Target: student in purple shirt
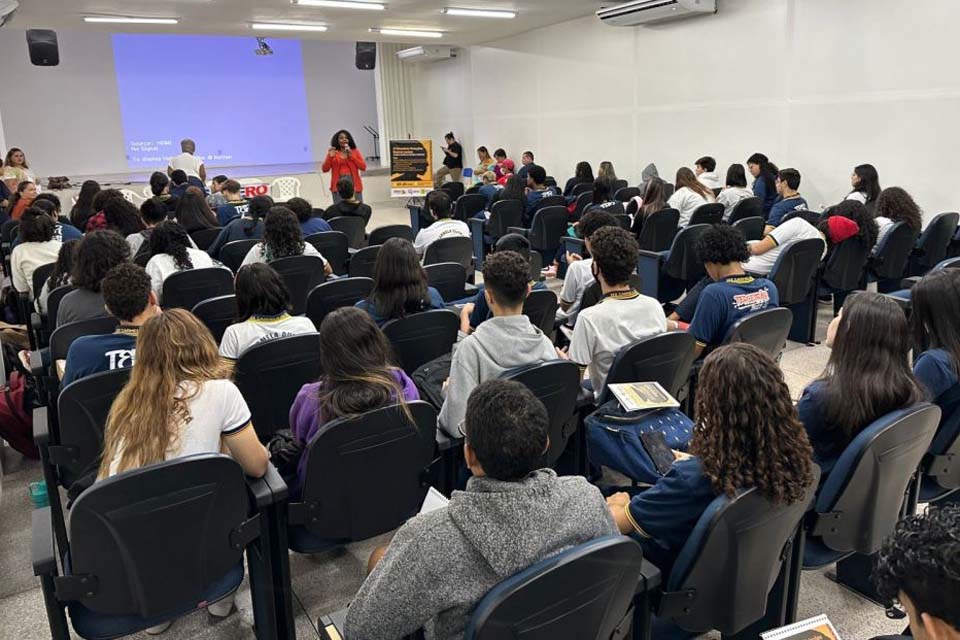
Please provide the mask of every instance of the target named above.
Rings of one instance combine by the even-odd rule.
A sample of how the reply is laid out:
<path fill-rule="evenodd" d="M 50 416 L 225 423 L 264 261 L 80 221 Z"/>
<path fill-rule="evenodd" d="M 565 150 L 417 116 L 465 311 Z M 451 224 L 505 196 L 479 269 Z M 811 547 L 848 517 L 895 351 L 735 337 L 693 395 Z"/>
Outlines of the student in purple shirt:
<path fill-rule="evenodd" d="M 353 416 L 398 403 L 405 407 L 407 402 L 419 400 L 419 394 L 413 381 L 401 370 L 390 364 L 391 347 L 387 339 L 366 312 L 355 307 L 344 307 L 333 312 L 325 318 L 319 333 L 322 377 L 316 382 L 303 385 L 290 410 L 289 422 L 295 440 L 304 447 L 297 469 L 297 485 L 291 487 L 292 495 L 299 496 L 306 469 L 306 446 L 326 423 L 345 416 Z"/>

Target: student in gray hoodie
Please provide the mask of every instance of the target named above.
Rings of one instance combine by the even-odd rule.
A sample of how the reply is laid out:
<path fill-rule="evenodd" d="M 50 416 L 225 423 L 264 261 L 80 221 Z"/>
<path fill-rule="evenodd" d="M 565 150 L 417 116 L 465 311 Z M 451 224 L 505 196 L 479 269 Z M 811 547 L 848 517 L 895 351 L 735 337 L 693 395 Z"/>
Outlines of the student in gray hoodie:
<path fill-rule="evenodd" d="M 530 290 L 529 265 L 520 254 L 512 251 L 497 251 L 486 260 L 483 267 L 484 295 L 494 317 L 483 322 L 474 332 L 457 345 L 453 354 L 444 402 L 439 415 L 439 424 L 449 435 L 458 436 L 457 428 L 464 417 L 467 400 L 474 388 L 483 381 L 500 377 L 506 370 L 557 359 L 558 355 L 550 340 L 522 314 L 523 303 Z"/>
<path fill-rule="evenodd" d="M 548 444 L 548 419 L 545 407 L 526 387 L 514 381 L 492 380 L 479 385 L 470 396 L 464 429 L 466 462 L 473 474 L 464 492 L 454 492 L 448 506 L 413 518 L 401 527 L 359 591 L 349 609 L 346 620 L 345 637 L 358 640 L 394 640 L 424 627 L 428 638 L 442 640 L 461 638 L 476 603 L 496 584 L 535 563 L 568 548 L 618 531 L 598 489 L 579 476 L 558 477 L 552 469 L 538 469 Z"/>

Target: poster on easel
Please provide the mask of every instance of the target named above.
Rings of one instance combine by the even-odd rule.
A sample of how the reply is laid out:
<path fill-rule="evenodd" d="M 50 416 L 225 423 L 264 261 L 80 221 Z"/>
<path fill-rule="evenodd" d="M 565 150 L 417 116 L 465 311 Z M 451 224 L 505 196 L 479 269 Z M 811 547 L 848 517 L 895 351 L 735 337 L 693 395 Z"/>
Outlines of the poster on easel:
<path fill-rule="evenodd" d="M 433 171 L 432 140 L 391 140 L 389 144 L 391 197 L 421 197 L 433 190 Z"/>

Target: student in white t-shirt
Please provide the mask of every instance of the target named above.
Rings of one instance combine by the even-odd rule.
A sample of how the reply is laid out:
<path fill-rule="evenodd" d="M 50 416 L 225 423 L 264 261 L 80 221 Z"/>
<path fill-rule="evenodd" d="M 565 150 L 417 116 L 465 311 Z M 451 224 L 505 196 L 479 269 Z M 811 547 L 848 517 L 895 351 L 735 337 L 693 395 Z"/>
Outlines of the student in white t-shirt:
<path fill-rule="evenodd" d="M 910 194 L 900 187 L 889 187 L 882 190 L 876 201 L 875 214 L 875 219 L 879 229 L 877 244 L 878 246 L 897 222 L 905 222 L 915 235 L 920 236 L 922 229 L 922 211 Z"/>
<path fill-rule="evenodd" d="M 61 245 L 60 241 L 54 238 L 55 224 L 52 218 L 43 210 L 35 207 L 29 207 L 23 214 L 19 223 L 19 233 L 20 243 L 14 247 L 11 256 L 11 282 L 16 291 L 30 294 L 30 298 L 34 299 L 39 292 L 33 292 L 33 274 L 39 266 L 57 262 Z"/>
<path fill-rule="evenodd" d="M 591 235 L 592 270 L 595 278 L 600 284 L 604 298 L 597 304 L 580 312 L 573 334 L 568 353 L 559 352 L 589 372 L 589 388 L 600 392 L 616 354 L 624 347 L 635 341 L 667 330 L 667 320 L 659 303 L 652 298 L 640 294 L 630 286 L 629 279 L 636 269 L 638 254 L 637 240 L 630 232 L 616 227 L 604 227 Z"/>
<path fill-rule="evenodd" d="M 716 170 L 717 163 L 713 157 L 705 156 L 698 159 L 695 163 L 694 171 L 698 180 L 708 188 L 712 190 L 721 188 L 723 185 Z"/>
<path fill-rule="evenodd" d="M 717 201 L 712 191 L 697 179 L 693 171 L 686 167 L 682 167 L 677 171 L 676 178 L 675 191 L 668 201 L 668 207 L 678 210 L 680 214 L 678 226 L 683 227 L 687 226 L 694 211 L 701 205 Z"/>
<path fill-rule="evenodd" d="M 873 214 L 876 201 L 881 192 L 878 173 L 875 167 L 870 164 L 863 164 L 855 167 L 851 176 L 851 185 L 853 190 L 845 197 L 845 200 L 854 200 L 866 205 L 869 211 Z"/>
<path fill-rule="evenodd" d="M 180 142 L 182 152 L 178 155 L 174 156 L 170 159 L 167 171 L 168 175 L 172 175 L 175 170 L 183 170 L 188 177 L 192 176 L 206 182 L 206 173 L 204 164 L 202 159 L 194 155 L 196 151 L 196 145 L 194 141 L 190 139 L 185 139 Z"/>
<path fill-rule="evenodd" d="M 235 289 L 238 311 L 237 322 L 228 327 L 221 341 L 219 352 L 222 357 L 233 360 L 238 359 L 242 353 L 251 347 L 273 340 L 289 336 L 313 333 L 317 330 L 310 319 L 302 316 L 291 316 L 288 290 L 281 276 L 267 264 L 258 263 L 242 267 L 236 275 Z"/>
<path fill-rule="evenodd" d="M 251 248 L 240 266 L 245 266 L 257 263 L 267 263 L 281 258 L 299 256 L 303 255 L 317 257 L 322 261 L 325 274 L 329 276 L 332 272 L 332 267 L 313 245 L 304 241 L 299 221 L 295 213 L 287 207 L 278 205 L 271 208 L 268 213 L 264 223 L 263 240 Z"/>
<path fill-rule="evenodd" d="M 150 275 L 154 292 L 160 302 L 164 282 L 170 275 L 185 270 L 218 266 L 206 252 L 193 248 L 188 234 L 180 224 L 172 221 L 165 221 L 154 227 L 148 240 L 152 256 L 146 265 L 146 271 Z"/>
<path fill-rule="evenodd" d="M 425 199 L 425 205 L 430 216 L 434 221 L 430 226 L 419 231 L 414 242 L 414 247 L 418 255 L 422 258 L 430 244 L 443 238 L 452 237 L 460 237 L 471 238 L 469 226 L 463 221 L 452 219 L 452 203 L 448 194 L 443 191 L 437 190 L 428 193 Z"/>
<path fill-rule="evenodd" d="M 745 170 L 742 164 L 734 163 L 728 168 L 725 182 L 726 186 L 717 197 L 717 202 L 724 205 L 724 220 L 729 219 L 734 207 L 743 200 L 754 196 L 752 189 L 748 188 Z"/>
<path fill-rule="evenodd" d="M 226 452 L 237 461 L 247 476 L 262 477 L 268 469 L 269 455 L 258 439 L 251 421 L 251 413 L 240 392 L 230 379 L 229 367 L 221 360 L 209 331 L 189 312 L 178 308 L 153 317 L 141 326 L 137 341 L 137 359 L 132 369 L 130 380 L 114 401 L 105 426 L 103 454 L 97 479 L 104 479 L 126 471 L 194 454 Z M 207 607 L 211 615 L 226 618 L 233 606 L 233 593 Z M 151 633 L 161 633 L 170 623 L 147 630 Z"/>
<path fill-rule="evenodd" d="M 582 298 L 586 289 L 592 285 L 595 281 L 592 270 L 593 258 L 582 258 L 580 255 L 567 253 L 567 260 L 568 266 L 560 296 L 559 308 L 557 314 L 557 319 L 565 322 L 567 326 L 575 326 L 576 321 Z M 586 250 L 592 253 L 590 239 L 592 235 L 602 228 L 619 226 L 616 219 L 609 213 L 601 209 L 593 209 L 584 215 L 577 226 L 578 233 L 585 241 Z"/>
<path fill-rule="evenodd" d="M 797 216 L 781 224 L 771 231 L 761 241 L 753 241 L 749 243 L 751 258 L 743 264 L 743 268 L 749 273 L 759 275 L 768 275 L 776 262 L 783 248 L 787 243 L 800 240 L 818 238 L 823 239 L 823 235 L 813 226 L 801 217 Z"/>

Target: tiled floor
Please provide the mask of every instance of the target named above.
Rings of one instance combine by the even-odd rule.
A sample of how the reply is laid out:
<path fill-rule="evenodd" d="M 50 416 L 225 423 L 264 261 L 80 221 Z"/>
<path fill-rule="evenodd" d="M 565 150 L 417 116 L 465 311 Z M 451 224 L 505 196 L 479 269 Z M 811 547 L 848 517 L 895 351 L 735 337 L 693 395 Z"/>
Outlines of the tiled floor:
<path fill-rule="evenodd" d="M 40 591 L 30 565 L 30 505 L 27 484 L 40 478 L 39 465 L 27 462 L 3 476 L 0 499 L 0 640 L 32 640 L 50 637 Z M 388 540 L 388 535 L 314 557 L 291 555 L 292 585 L 298 601 L 294 605 L 299 639 L 317 638 L 313 627 L 319 615 L 345 607 L 362 582 L 368 556 L 374 547 Z M 888 620 L 881 608 L 862 599 L 832 582 L 821 572 L 808 572 L 803 575 L 800 602 L 800 616 L 805 617 L 827 613 L 845 638 L 860 640 L 874 635 L 898 632 L 904 628 L 905 622 Z M 237 600 L 241 611 L 216 622 L 202 611 L 179 620 L 161 637 L 204 640 L 253 638 L 253 634 L 245 620 L 249 596 L 242 593 Z M 823 371 L 829 352 L 823 345 L 812 346 L 790 343 L 781 363 L 794 398 L 798 398 L 804 386 Z M 374 203 L 372 227 L 409 222 L 407 211 L 392 203 Z M 819 315 L 818 336 L 822 340 L 831 311 L 824 305 Z M 144 633 L 135 637 L 148 638 Z"/>

